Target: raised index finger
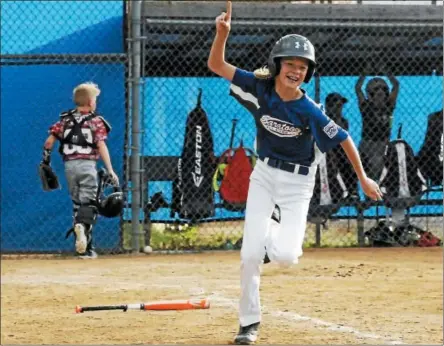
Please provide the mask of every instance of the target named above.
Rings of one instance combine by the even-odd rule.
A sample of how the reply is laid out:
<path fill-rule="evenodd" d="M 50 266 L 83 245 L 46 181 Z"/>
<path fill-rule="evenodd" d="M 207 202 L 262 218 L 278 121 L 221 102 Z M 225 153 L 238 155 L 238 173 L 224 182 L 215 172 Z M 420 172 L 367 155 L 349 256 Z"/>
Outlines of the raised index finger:
<path fill-rule="evenodd" d="M 232 8 L 232 4 L 231 1 L 227 1 L 227 5 L 226 18 L 225 16 L 226 20 L 226 21 L 230 21 L 231 19 Z"/>

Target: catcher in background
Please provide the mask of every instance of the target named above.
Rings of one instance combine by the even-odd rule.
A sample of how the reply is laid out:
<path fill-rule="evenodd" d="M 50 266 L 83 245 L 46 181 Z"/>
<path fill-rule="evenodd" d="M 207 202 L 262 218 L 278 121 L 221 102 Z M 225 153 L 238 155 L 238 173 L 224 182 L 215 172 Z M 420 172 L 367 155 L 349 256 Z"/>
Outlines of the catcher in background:
<path fill-rule="evenodd" d="M 261 316 L 260 291 L 260 270 L 266 251 L 271 261 L 286 265 L 296 264 L 301 256 L 309 206 L 313 193 L 317 167 L 320 155 L 339 145 L 343 148 L 357 175 L 365 194 L 374 199 L 381 199 L 381 192 L 377 183 L 368 178 L 362 167 L 361 160 L 353 141 L 346 131 L 339 126 L 324 113 L 321 106 L 315 103 L 301 87 L 303 82 L 309 83 L 316 65 L 314 47 L 306 37 L 293 34 L 284 36 L 277 41 L 270 54 L 268 61 L 268 68 L 251 72 L 240 69 L 225 61 L 225 48 L 231 25 L 231 2 L 227 1 L 227 11 L 216 18 L 216 33 L 208 60 L 208 66 L 213 72 L 231 82 L 230 93 L 239 102 L 253 115 L 257 127 L 256 148 L 259 158 L 250 177 L 241 252 L 241 295 L 239 305 L 239 315 L 240 329 L 234 341 L 237 344 L 250 344 L 256 342 Z M 276 205 L 280 208 L 280 227 L 275 233 L 270 227 L 270 218 Z"/>
<path fill-rule="evenodd" d="M 118 185 L 118 178 L 113 170 L 108 149 L 105 141 L 111 128 L 104 118 L 95 113 L 97 97 L 101 94 L 98 85 L 91 83 L 84 83 L 77 86 L 73 91 L 73 98 L 76 108 L 62 113 L 59 120 L 49 128 L 49 135 L 44 144 L 42 164 L 50 166 L 51 151 L 57 139 L 60 143 L 59 150 L 64 162 L 69 192 L 73 203 L 73 211 L 74 225 L 72 230 L 75 235 L 75 246 L 76 254 L 81 258 L 96 258 L 98 254 L 94 251 L 92 235 L 92 229 L 98 214 L 96 203 L 98 185 L 97 178 L 97 169 L 96 165 L 99 158 L 103 160 L 107 170 L 113 181 Z"/>

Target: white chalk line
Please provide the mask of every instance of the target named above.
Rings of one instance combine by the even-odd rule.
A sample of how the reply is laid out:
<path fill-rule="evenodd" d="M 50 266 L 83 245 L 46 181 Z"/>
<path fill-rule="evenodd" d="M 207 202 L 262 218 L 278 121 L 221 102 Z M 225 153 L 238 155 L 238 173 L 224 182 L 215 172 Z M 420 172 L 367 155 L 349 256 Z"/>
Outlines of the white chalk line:
<path fill-rule="evenodd" d="M 295 322 L 308 322 L 319 328 L 323 328 L 330 331 L 344 333 L 350 333 L 361 339 L 368 339 L 379 340 L 388 345 L 403 345 L 404 343 L 400 340 L 388 340 L 384 337 L 376 334 L 363 332 L 351 327 L 325 321 L 319 319 L 301 315 L 291 312 L 286 312 L 278 310 L 272 310 L 264 306 L 262 307 L 263 311 L 268 313 L 277 318 Z M 237 310 L 238 306 L 238 302 L 237 300 L 225 297 L 219 293 L 212 293 L 209 297 L 211 303 L 215 303 L 222 306 L 233 308 L 233 307 Z"/>
<path fill-rule="evenodd" d="M 389 345 L 403 345 L 404 343 L 399 340 L 387 340 L 382 336 L 371 333 L 362 332 L 352 327 L 342 325 L 325 321 L 319 319 L 301 315 L 295 313 L 269 309 L 263 305 L 263 311 L 268 313 L 277 318 L 294 322 L 307 322 L 311 323 L 316 327 L 331 331 L 343 333 L 350 333 L 359 338 L 366 339 L 380 340 Z M 6 283 L 30 283 L 36 285 L 44 283 L 59 283 L 68 284 L 66 283 L 82 284 L 86 281 L 89 285 L 102 283 L 105 278 L 97 279 L 97 276 L 87 276 L 83 275 L 81 280 L 77 277 L 73 277 L 67 280 L 66 275 L 61 278 L 52 278 L 38 279 L 35 277 L 30 278 L 29 276 L 21 277 L 14 277 L 10 278 L 2 277 L 2 285 Z M 229 298 L 217 292 L 208 295 L 212 304 L 215 303 L 222 306 L 238 309 L 238 300 Z M 147 284 L 133 284 L 132 286 L 127 281 L 123 282 L 114 282 L 114 285 L 120 286 L 113 289 L 122 287 L 135 289 L 136 288 L 146 288 Z M 189 288 L 189 294 L 193 296 L 199 296 L 203 297 L 206 293 L 206 290 L 200 287 Z M 147 286 L 162 288 L 170 288 L 184 289 L 183 285 L 177 284 L 149 284 Z"/>

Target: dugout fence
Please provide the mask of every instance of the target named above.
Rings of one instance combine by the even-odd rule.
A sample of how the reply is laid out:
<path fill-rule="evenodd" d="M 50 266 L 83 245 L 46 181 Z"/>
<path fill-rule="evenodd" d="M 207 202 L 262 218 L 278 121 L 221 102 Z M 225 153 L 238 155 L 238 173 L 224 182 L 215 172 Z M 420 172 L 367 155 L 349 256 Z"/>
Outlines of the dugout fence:
<path fill-rule="evenodd" d="M 254 151 L 255 127 L 253 117 L 229 95 L 229 84 L 210 72 L 206 63 L 215 32 L 214 19 L 224 8 L 225 1 L 177 1 L 31 2 L 10 1 L 2 3 L 1 83 L 2 143 L 2 253 L 71 253 L 73 245 L 63 237 L 71 222 L 70 202 L 65 189 L 47 195 L 41 189 L 36 172 L 48 126 L 57 119 L 58 113 L 71 106 L 70 93 L 76 84 L 88 80 L 96 81 L 102 89 L 98 107 L 113 127 L 109 144 L 114 166 L 121 179 L 126 199 L 126 207 L 120 219 L 100 219 L 95 231 L 97 250 L 102 253 L 140 252 L 147 244 L 160 251 L 188 251 L 238 248 L 241 243 L 244 210 L 228 210 L 218 191 L 211 190 L 213 197 L 208 204 L 209 215 L 194 214 L 184 218 L 173 210 L 175 185 L 184 148 L 187 117 L 195 110 L 199 98 L 209 126 L 213 147 L 211 159 L 213 169 L 211 187 L 220 186 L 222 176 L 214 174 L 220 167 L 221 156 L 228 148 L 242 145 Z M 314 78 L 305 88 L 314 101 L 324 104 L 329 116 L 347 129 L 362 152 L 366 152 L 365 163 L 372 178 L 380 180 L 384 164 L 384 153 L 387 143 L 401 139 L 408 145 L 426 180 L 423 190 L 398 208 L 407 221 L 442 238 L 442 102 L 443 52 L 442 6 L 418 6 L 303 4 L 295 2 L 258 2 L 233 3 L 233 24 L 225 55 L 228 61 L 248 71 L 266 65 L 269 51 L 278 38 L 289 33 L 299 33 L 309 38 L 315 45 L 318 65 Z M 366 199 L 340 153 L 336 152 L 326 161 L 310 211 L 305 246 L 368 246 L 365 232 L 379 220 L 395 216 L 386 202 L 377 205 Z M 376 107 L 370 98 L 386 93 L 394 99 L 392 107 L 383 102 Z M 61 161 L 54 158 L 53 165 L 65 186 Z M 401 178 L 392 180 L 395 187 L 402 185 Z M 335 178 L 339 169 L 342 184 Z M 27 140 L 16 140 L 19 133 Z"/>
<path fill-rule="evenodd" d="M 305 88 L 316 101 L 324 104 L 341 125 L 346 126 L 360 149 L 368 153 L 364 159 L 369 174 L 376 180 L 380 180 L 386 144 L 400 137 L 408 143 L 416 157 L 423 146 L 429 115 L 442 110 L 442 12 L 435 6 L 367 6 L 284 3 L 233 3 L 232 29 L 227 45 L 226 60 L 237 66 L 252 71 L 266 64 L 269 52 L 278 38 L 289 33 L 298 33 L 310 38 L 316 47 L 318 67 L 313 81 Z M 214 159 L 216 167 L 221 154 L 229 147 L 233 120 L 237 123 L 233 146 L 238 147 L 241 142 L 248 148 L 254 148 L 255 126 L 252 117 L 229 96 L 229 85 L 210 72 L 205 63 L 215 34 L 214 19 L 224 8 L 225 2 L 205 3 L 191 1 L 166 3 L 145 2 L 143 9 L 143 35 L 146 39 L 143 52 L 144 105 L 142 114 L 145 132 L 142 144 L 146 206 L 144 232 L 153 247 L 160 250 L 216 248 L 229 249 L 240 245 L 243 214 L 225 209 L 221 196 L 216 193 L 212 202 L 214 210 L 210 217 L 193 216 L 181 218 L 171 213 L 174 185 L 184 148 L 185 126 L 188 114 L 193 110 L 199 91 L 203 89 L 202 104 L 209 120 L 214 146 Z M 310 224 L 306 241 L 306 246 L 364 246 L 369 243 L 364 234 L 379 219 L 392 216 L 392 210 L 384 203 L 375 204 L 365 198 L 339 152 L 327 168 L 333 170 L 338 165 L 349 194 L 344 199 L 341 185 L 329 177 L 319 185 L 319 190 L 330 189 L 330 200 L 323 206 L 318 196 L 309 213 Z M 442 222 L 442 187 L 427 180 L 426 185 L 427 192 L 421 192 L 416 201 L 402 209 L 411 222 L 438 233 Z M 393 107 L 383 105 L 378 117 L 386 119 L 381 121 L 362 114 L 357 91 L 359 86 L 366 100 L 374 87 L 398 93 Z M 426 159 L 431 164 L 440 164 L 437 155 Z M 342 98 L 345 102 L 341 112 L 336 113 Z M 412 100 L 412 91 L 418 96 Z"/>

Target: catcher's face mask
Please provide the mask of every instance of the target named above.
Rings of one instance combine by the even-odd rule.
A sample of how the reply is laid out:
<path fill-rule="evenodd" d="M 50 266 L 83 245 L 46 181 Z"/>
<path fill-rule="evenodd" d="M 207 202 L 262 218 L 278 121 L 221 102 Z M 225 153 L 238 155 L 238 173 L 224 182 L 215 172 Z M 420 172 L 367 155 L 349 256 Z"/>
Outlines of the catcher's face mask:
<path fill-rule="evenodd" d="M 105 169 L 100 170 L 98 175 L 99 179 L 99 186 L 97 196 L 97 205 L 99 214 L 106 217 L 110 218 L 119 216 L 123 210 L 124 204 L 124 200 L 123 193 L 120 187 L 114 183 L 111 177 Z"/>

